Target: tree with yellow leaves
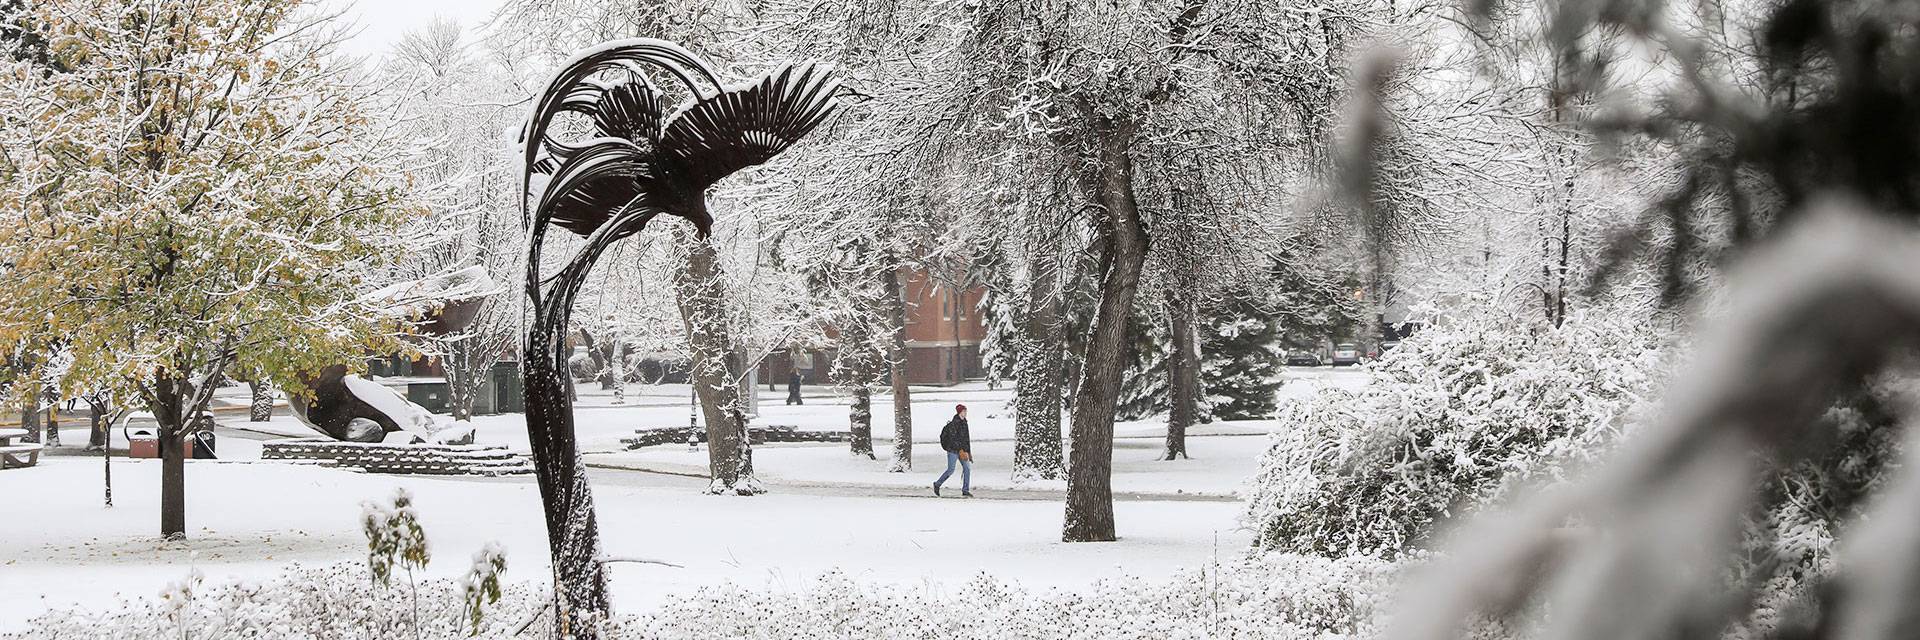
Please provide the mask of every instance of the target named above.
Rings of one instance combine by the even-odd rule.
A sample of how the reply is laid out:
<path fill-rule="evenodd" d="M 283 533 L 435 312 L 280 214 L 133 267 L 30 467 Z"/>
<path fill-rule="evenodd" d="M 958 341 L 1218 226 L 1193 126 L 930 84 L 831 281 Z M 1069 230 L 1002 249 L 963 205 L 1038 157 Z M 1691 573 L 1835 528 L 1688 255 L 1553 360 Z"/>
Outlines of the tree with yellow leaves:
<path fill-rule="evenodd" d="M 12 372 L 16 380 L 44 381 L 70 396 L 105 389 L 143 401 L 161 426 L 163 536 L 185 536 L 183 444 L 194 417 L 204 412 L 223 373 L 240 370 L 298 394 L 308 373 L 328 365 L 398 348 L 405 320 L 386 311 L 396 305 L 366 295 L 386 274 L 401 239 L 394 228 L 414 212 L 386 154 L 382 130 L 365 116 L 370 96 L 353 67 L 331 61 L 341 31 L 335 17 L 297 0 L 39 0 L 15 20 L 43 37 L 54 65 L 25 60 L 0 64 L 0 297 L 0 358 L 29 364 Z M 16 398 L 38 384 L 14 384 L 8 393 Z"/>

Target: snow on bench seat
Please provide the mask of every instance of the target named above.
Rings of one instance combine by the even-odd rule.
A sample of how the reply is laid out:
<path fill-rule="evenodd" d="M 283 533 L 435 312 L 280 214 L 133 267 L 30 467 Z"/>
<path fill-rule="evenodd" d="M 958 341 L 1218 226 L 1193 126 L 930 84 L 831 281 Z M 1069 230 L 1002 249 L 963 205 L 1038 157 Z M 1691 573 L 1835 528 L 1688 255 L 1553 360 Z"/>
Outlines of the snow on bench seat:
<path fill-rule="evenodd" d="M 24 443 L 4 446 L 0 446 L 0 469 L 21 468 L 34 466 L 44 445 L 37 443 Z"/>

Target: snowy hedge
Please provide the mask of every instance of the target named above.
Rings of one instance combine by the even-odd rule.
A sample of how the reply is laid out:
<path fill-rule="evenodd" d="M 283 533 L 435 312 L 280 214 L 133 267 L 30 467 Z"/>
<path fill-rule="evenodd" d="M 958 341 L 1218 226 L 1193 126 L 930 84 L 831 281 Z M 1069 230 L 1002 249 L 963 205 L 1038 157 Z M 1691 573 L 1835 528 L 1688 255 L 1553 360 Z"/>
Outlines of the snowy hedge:
<path fill-rule="evenodd" d="M 862 584 L 842 574 L 828 574 L 801 591 L 770 591 L 732 586 L 703 589 L 695 595 L 672 600 L 642 624 L 644 638 L 727 639 L 879 639 L 912 638 L 1022 640 L 1256 638 L 1274 639 L 1372 637 L 1378 628 L 1396 571 L 1394 564 L 1370 558 L 1331 559 L 1287 554 L 1271 554 L 1242 564 L 1184 572 L 1166 580 L 1105 580 L 1083 591 L 1033 590 L 981 575 L 949 594 L 923 588 Z"/>
<path fill-rule="evenodd" d="M 522 584 L 502 584 L 499 600 L 484 605 L 476 628 L 468 602 L 478 585 L 443 579 L 420 579 L 410 588 L 403 580 L 384 588 L 372 585 L 364 564 L 346 563 L 318 568 L 294 566 L 274 580 L 208 585 L 197 574 L 168 587 L 152 598 L 123 601 L 117 609 L 96 612 L 80 609 L 56 610 L 29 621 L 29 632 L 5 636 L 22 640 L 144 640 L 154 638 L 244 638 L 354 640 L 383 640 L 395 638 L 505 638 L 544 604 L 545 591 Z"/>
<path fill-rule="evenodd" d="M 1014 640 L 1369 637 L 1375 635 L 1399 565 L 1369 558 L 1331 559 L 1284 554 L 1270 555 L 1229 566 L 1191 570 L 1167 579 L 1107 580 L 1083 590 L 1031 589 L 982 575 L 950 592 L 921 587 L 863 583 L 838 572 L 824 575 L 802 590 L 770 590 L 733 586 L 709 588 L 672 599 L 650 615 L 622 617 L 607 627 L 611 640 L 794 639 L 1001 639 Z M 550 620 L 542 617 L 525 635 L 514 633 L 543 606 L 544 586 L 504 584 L 502 599 L 488 606 L 476 632 L 463 612 L 460 584 L 445 580 L 420 580 L 417 618 L 408 588 L 371 588 L 364 565 L 343 564 L 325 568 L 293 568 L 279 578 L 259 584 L 205 586 L 196 579 L 172 586 L 155 598 L 125 602 L 113 612 L 57 611 L 30 621 L 31 631 L 9 637 L 31 639 L 266 638 L 293 640 L 508 638 L 541 637 Z"/>
<path fill-rule="evenodd" d="M 1358 390 L 1328 389 L 1282 410 L 1279 429 L 1247 490 L 1248 506 L 1242 517 L 1262 548 L 1335 555 L 1374 554 L 1390 557 L 1426 542 L 1438 521 L 1474 510 L 1518 484 L 1556 481 L 1569 470 L 1609 449 L 1628 416 L 1653 396 L 1666 367 L 1660 340 L 1642 325 L 1619 319 L 1629 314 L 1593 314 L 1572 318 L 1560 329 L 1492 315 L 1454 319 L 1420 332 L 1363 370 L 1369 381 Z"/>

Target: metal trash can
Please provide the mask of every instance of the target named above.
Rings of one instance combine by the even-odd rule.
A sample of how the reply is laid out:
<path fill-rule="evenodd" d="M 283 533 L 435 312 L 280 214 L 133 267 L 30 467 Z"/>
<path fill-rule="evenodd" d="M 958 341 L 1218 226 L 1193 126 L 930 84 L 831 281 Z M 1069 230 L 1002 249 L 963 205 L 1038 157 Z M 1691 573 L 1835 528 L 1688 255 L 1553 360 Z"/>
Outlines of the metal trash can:
<path fill-rule="evenodd" d="M 191 444 L 190 459 L 216 459 L 215 450 L 216 434 L 211 431 L 193 431 L 189 437 Z"/>

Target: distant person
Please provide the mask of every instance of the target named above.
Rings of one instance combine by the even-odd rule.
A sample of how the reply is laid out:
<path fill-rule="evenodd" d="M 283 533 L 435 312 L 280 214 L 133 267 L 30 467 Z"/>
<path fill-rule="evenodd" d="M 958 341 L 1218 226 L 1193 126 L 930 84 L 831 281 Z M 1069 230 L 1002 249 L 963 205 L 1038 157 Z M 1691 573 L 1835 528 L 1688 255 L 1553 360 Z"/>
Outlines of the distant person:
<path fill-rule="evenodd" d="M 943 483 L 949 479 L 953 472 L 956 462 L 962 466 L 963 486 L 963 496 L 971 499 L 970 482 L 971 463 L 969 426 L 966 417 L 967 409 L 964 404 L 956 405 L 956 414 L 943 428 L 941 434 L 941 446 L 947 453 L 947 466 L 944 473 L 933 483 L 934 494 L 938 497 Z"/>
<path fill-rule="evenodd" d="M 796 365 L 790 368 L 790 373 L 788 385 L 788 396 L 786 400 L 786 405 L 804 405 L 801 394 L 801 389 L 803 378 L 801 373 Z"/>

